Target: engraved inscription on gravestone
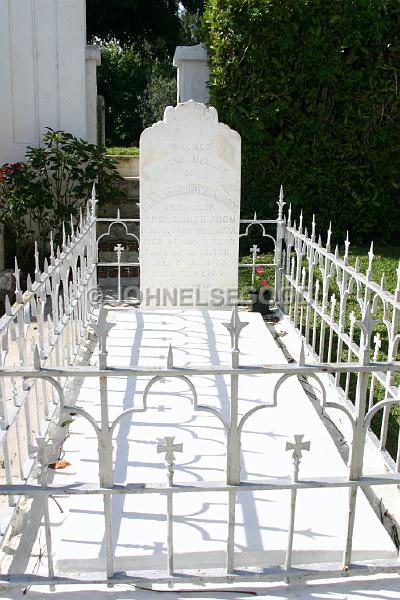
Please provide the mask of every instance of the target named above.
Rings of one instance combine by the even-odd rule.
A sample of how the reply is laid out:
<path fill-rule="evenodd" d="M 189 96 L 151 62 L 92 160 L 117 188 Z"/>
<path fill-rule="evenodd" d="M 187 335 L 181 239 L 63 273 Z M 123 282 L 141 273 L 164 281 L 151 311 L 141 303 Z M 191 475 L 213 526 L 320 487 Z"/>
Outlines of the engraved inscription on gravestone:
<path fill-rule="evenodd" d="M 218 121 L 217 111 L 200 103 L 190 101 L 166 109 L 164 119 L 142 133 L 140 144 L 140 185 L 141 235 L 140 256 L 142 305 L 155 307 L 194 306 L 226 306 L 235 300 L 237 293 L 239 228 L 240 220 L 240 179 L 241 155 L 239 134 Z"/>

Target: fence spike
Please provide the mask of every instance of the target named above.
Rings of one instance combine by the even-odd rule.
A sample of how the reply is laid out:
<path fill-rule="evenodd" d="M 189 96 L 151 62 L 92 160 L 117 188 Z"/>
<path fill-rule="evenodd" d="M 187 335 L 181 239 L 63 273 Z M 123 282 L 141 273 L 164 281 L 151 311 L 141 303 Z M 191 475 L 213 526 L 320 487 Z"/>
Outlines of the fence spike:
<path fill-rule="evenodd" d="M 278 220 L 280 220 L 281 221 L 283 217 L 283 208 L 286 203 L 284 201 L 284 196 L 283 187 L 282 185 L 280 186 L 279 201 L 277 202 L 278 208 Z"/>
<path fill-rule="evenodd" d="M 75 231 L 74 229 L 73 216 L 71 212 L 70 219 L 71 236 L 71 240 L 74 241 L 75 239 Z"/>
<path fill-rule="evenodd" d="M 120 208 L 118 208 L 117 211 L 117 216 L 116 220 L 119 221 L 121 221 L 120 210 Z"/>
<path fill-rule="evenodd" d="M 356 259 L 354 267 L 356 273 L 358 273 L 360 268 L 360 262 L 359 257 L 356 257 Z"/>
<path fill-rule="evenodd" d="M 66 237 L 65 222 L 63 222 L 62 227 L 62 242 L 61 247 L 62 245 L 62 251 L 65 251 L 66 247 Z"/>
<path fill-rule="evenodd" d="M 320 234 L 318 237 L 318 245 L 321 249 L 322 245 L 322 239 Z"/>
<path fill-rule="evenodd" d="M 35 344 L 33 354 L 33 366 L 35 370 L 39 370 L 41 369 L 41 365 L 39 349 L 36 343 Z"/>
<path fill-rule="evenodd" d="M 61 259 L 61 251 L 59 246 L 57 246 L 56 253 L 56 257 L 59 262 Z"/>
<path fill-rule="evenodd" d="M 34 250 L 35 270 L 35 280 L 38 284 L 41 280 L 41 275 L 39 267 L 39 254 L 37 241 L 35 241 Z"/>
<path fill-rule="evenodd" d="M 50 231 L 50 263 L 53 267 L 55 264 L 54 245 L 53 235 L 53 231 Z"/>
<path fill-rule="evenodd" d="M 32 282 L 30 274 L 28 272 L 27 279 L 27 291 L 30 292 L 32 291 Z"/>
<path fill-rule="evenodd" d="M 350 243 L 349 238 L 349 234 L 348 229 L 346 233 L 346 238 L 344 243 L 345 247 L 344 261 L 346 265 L 348 262 L 348 258 Z"/>
<path fill-rule="evenodd" d="M 335 247 L 335 253 L 334 251 L 335 258 L 339 258 L 339 249 L 337 244 Z"/>
<path fill-rule="evenodd" d="M 16 302 L 21 303 L 22 301 L 22 293 L 20 283 L 20 274 L 21 272 L 18 266 L 17 256 L 16 258 L 15 256 L 15 266 L 14 270 L 15 286 Z"/>
<path fill-rule="evenodd" d="M 255 210 L 254 214 L 253 221 L 257 221 L 257 214 Z"/>
<path fill-rule="evenodd" d="M 302 233 L 303 219 L 303 213 L 302 209 L 301 209 L 299 221 L 299 231 L 300 235 Z"/>
<path fill-rule="evenodd" d="M 313 214 L 312 217 L 312 226 L 311 241 L 314 242 L 315 242 L 315 238 L 316 226 L 315 214 Z"/>
<path fill-rule="evenodd" d="M 8 294 L 6 294 L 5 297 L 5 314 L 8 316 L 12 316 L 11 304 L 9 298 Z"/>
<path fill-rule="evenodd" d="M 370 249 L 368 253 L 368 265 L 367 276 L 370 276 L 374 256 L 374 252 L 373 241 L 371 243 Z"/>
<path fill-rule="evenodd" d="M 289 228 L 291 225 L 291 219 L 292 207 L 291 203 L 289 204 L 288 215 L 287 222 Z"/>
<path fill-rule="evenodd" d="M 94 219 L 96 216 L 96 205 L 98 201 L 97 202 L 96 193 L 96 180 L 93 181 L 91 200 L 91 215 Z"/>
<path fill-rule="evenodd" d="M 332 232 L 331 222 L 330 221 L 329 226 L 327 233 L 327 237 L 326 248 L 328 252 L 330 249 L 331 240 Z"/>
<path fill-rule="evenodd" d="M 83 229 L 83 216 L 82 207 L 80 207 L 79 212 L 79 233 L 82 233 Z"/>

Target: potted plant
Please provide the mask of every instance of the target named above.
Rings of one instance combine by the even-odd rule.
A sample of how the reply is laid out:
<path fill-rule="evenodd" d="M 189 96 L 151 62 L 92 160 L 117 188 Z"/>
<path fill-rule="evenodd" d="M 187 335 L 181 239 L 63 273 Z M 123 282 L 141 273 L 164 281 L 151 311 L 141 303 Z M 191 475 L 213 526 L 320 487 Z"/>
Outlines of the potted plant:
<path fill-rule="evenodd" d="M 270 303 L 272 295 L 272 291 L 269 286 L 270 282 L 265 275 L 264 267 L 259 266 L 255 268 L 254 280 L 250 289 L 251 307 L 251 312 L 258 312 L 262 314 L 271 314 Z"/>

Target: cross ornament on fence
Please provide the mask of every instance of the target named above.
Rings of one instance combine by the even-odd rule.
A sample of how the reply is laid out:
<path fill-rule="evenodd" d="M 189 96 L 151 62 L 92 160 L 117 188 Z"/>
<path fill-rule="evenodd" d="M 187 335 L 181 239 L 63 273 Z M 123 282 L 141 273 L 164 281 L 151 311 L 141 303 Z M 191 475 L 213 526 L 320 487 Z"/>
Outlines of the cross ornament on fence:
<path fill-rule="evenodd" d="M 114 250 L 117 254 L 117 259 L 118 263 L 120 262 L 122 253 L 124 251 L 124 247 L 119 243 L 114 247 Z"/>
<path fill-rule="evenodd" d="M 302 452 L 305 450 L 310 451 L 310 441 L 304 442 L 302 441 L 305 434 L 298 434 L 294 436 L 294 442 L 286 442 L 286 451 L 293 450 L 292 456 L 294 468 L 293 473 L 293 481 L 296 482 L 298 481 L 299 468 L 302 456 Z"/>
<path fill-rule="evenodd" d="M 175 436 L 166 436 L 164 439 L 164 443 L 159 443 L 157 446 L 157 453 L 165 453 L 165 460 L 167 464 L 168 468 L 168 483 L 171 487 L 173 485 L 174 465 L 175 460 L 175 456 L 174 452 L 183 452 L 183 443 L 175 444 L 174 443 Z"/>

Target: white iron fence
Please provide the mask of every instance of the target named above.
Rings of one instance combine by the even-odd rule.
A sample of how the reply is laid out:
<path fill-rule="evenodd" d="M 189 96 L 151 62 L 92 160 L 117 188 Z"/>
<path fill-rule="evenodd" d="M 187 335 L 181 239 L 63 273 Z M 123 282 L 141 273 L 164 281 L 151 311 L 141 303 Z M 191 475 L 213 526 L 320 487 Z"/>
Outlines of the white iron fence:
<path fill-rule="evenodd" d="M 240 237 L 244 238 L 258 228 L 262 242 L 272 243 L 271 260 L 263 263 L 257 257 L 259 247 L 253 243 L 251 261 L 238 267 L 250 269 L 252 281 L 257 267 L 270 268 L 275 272 L 274 299 L 286 312 L 314 353 L 314 362 L 305 362 L 304 346 L 298 363 L 253 367 L 240 367 L 239 336 L 242 327 L 235 307 L 229 327 L 232 341 L 232 366 L 184 369 L 174 366 L 172 348 L 168 356 L 166 368 L 108 368 L 106 348 L 107 327 L 103 311 L 95 328 L 99 341 L 99 367 L 74 367 L 74 358 L 89 326 L 96 295 L 97 269 L 111 264 L 97 260 L 100 244 L 116 225 L 124 227 L 124 235 L 138 248 L 139 238 L 129 225 L 137 226 L 138 219 L 103 220 L 109 223 L 107 231 L 96 238 L 96 198 L 75 232 L 71 224 L 71 237 L 64 236 L 61 249 L 51 248 L 50 262 L 45 261 L 43 271 L 39 271 L 39 257 L 36 252 L 35 282 L 27 282 L 27 291 L 23 294 L 20 288 L 18 267 L 15 268 L 16 304 L 6 303 L 6 314 L 0 321 L 0 405 L 1 415 L 0 448 L 4 463 L 3 477 L 0 483 L 0 498 L 6 499 L 12 514 L 20 497 L 43 497 L 48 565 L 48 576 L 2 575 L 0 582 L 16 585 L 34 584 L 74 583 L 73 579 L 57 577 L 54 570 L 48 503 L 50 495 L 99 494 L 104 497 L 104 521 L 106 544 L 105 574 L 107 582 L 164 581 L 182 582 L 291 579 L 398 570 L 398 562 L 372 562 L 354 565 L 351 558 L 357 491 L 362 486 L 400 485 L 399 426 L 395 431 L 396 446 L 391 458 L 385 453 L 389 469 L 375 475 L 363 476 L 364 451 L 372 420 L 381 414 L 380 446 L 383 451 L 387 445 L 391 409 L 400 402 L 398 379 L 400 368 L 399 355 L 400 267 L 395 294 L 386 291 L 384 277 L 378 285 L 372 280 L 373 254 L 371 248 L 367 273 L 362 274 L 358 265 L 349 265 L 349 243 L 346 239 L 344 256 L 331 252 L 329 231 L 326 247 L 316 238 L 314 221 L 310 237 L 300 221 L 299 228 L 283 215 L 283 195 L 281 191 L 277 220 L 242 220 Z M 151 386 L 161 377 L 183 378 L 192 392 L 194 409 L 210 412 L 222 422 L 226 435 L 226 480 L 222 482 L 207 481 L 188 485 L 175 483 L 169 438 L 165 447 L 169 484 L 114 485 L 112 462 L 112 433 L 121 419 L 147 409 L 146 398 Z M 351 433 L 349 441 L 351 452 L 347 477 L 301 478 L 299 472 L 301 454 L 307 444 L 297 437 L 293 444 L 293 477 L 260 481 L 242 480 L 239 459 L 242 429 L 247 419 L 257 411 L 277 406 L 281 384 L 290 377 L 302 375 L 315 382 L 320 391 L 322 409 L 335 409 L 346 415 Z M 167 496 L 168 552 L 165 571 L 150 574 L 116 573 L 114 567 L 111 498 L 113 494 L 137 494 L 162 494 Z M 208 491 L 228 492 L 226 569 L 198 574 L 195 569 L 177 573 L 174 567 L 174 497 L 176 493 Z M 284 567 L 236 570 L 234 552 L 237 492 L 291 489 L 286 561 Z M 343 562 L 337 565 L 308 565 L 292 567 L 292 551 L 297 495 L 303 488 L 344 487 L 349 489 L 347 534 L 343 544 Z M 91 422 L 98 440 L 99 486 L 56 487 L 47 484 L 47 445 L 49 423 L 70 411 Z M 127 410 L 110 423 L 108 408 L 107 378 L 132 376 L 149 378 L 142 408 Z M 280 374 L 271 403 L 256 406 L 239 420 L 237 408 L 239 376 Z M 63 387 L 66 380 L 76 377 L 100 378 L 102 416 L 100 426 L 85 410 L 66 404 Z M 225 375 L 231 378 L 230 421 L 212 407 L 198 405 L 196 390 L 191 377 Z M 113 240 L 116 259 L 110 266 L 117 270 L 119 301 L 122 297 L 121 272 L 122 267 L 139 267 L 138 259 L 123 261 L 123 240 Z M 325 375 L 329 374 L 350 402 L 346 403 L 328 401 Z M 39 484 L 28 482 L 36 457 L 40 466 Z M 11 519 L 3 520 L 3 537 Z"/>
<path fill-rule="evenodd" d="M 107 366 L 107 335 L 109 328 L 104 310 L 100 310 L 99 321 L 93 327 L 97 334 L 99 343 L 99 367 L 66 367 L 60 368 L 40 366 L 38 348 L 34 351 L 33 367 L 18 367 L 12 371 L 4 367 L 0 369 L 0 378 L 15 376 L 25 379 L 50 382 L 56 387 L 58 377 L 92 377 L 100 379 L 101 419 L 100 424 L 84 409 L 65 404 L 63 390 L 57 387 L 63 414 L 72 413 L 87 420 L 93 428 L 98 444 L 99 485 L 78 484 L 62 486 L 47 485 L 48 446 L 42 437 L 39 441 L 38 456 L 41 470 L 38 484 L 7 483 L 0 486 L 0 494 L 12 497 L 22 495 L 43 499 L 45 525 L 48 575 L 1 575 L 0 582 L 9 585 L 73 584 L 80 580 L 75 577 L 57 577 L 53 561 L 52 530 L 48 508 L 49 497 L 81 494 L 102 495 L 104 500 L 105 576 L 94 579 L 82 577 L 82 583 L 98 582 L 117 583 L 184 583 L 252 581 L 294 580 L 382 572 L 399 572 L 399 560 L 372 560 L 356 563 L 352 561 L 353 532 L 359 489 L 367 486 L 400 485 L 400 474 L 383 472 L 367 476 L 363 474 L 364 454 L 367 432 L 374 415 L 400 400 L 396 398 L 382 400 L 368 410 L 367 383 L 371 373 L 388 372 L 392 374 L 400 371 L 400 361 L 381 363 L 370 360 L 369 344 L 373 325 L 368 309 L 360 322 L 362 355 L 357 362 L 343 362 L 308 364 L 304 363 L 304 348 L 297 363 L 262 366 L 240 366 L 239 335 L 245 323 L 240 322 L 238 311 L 234 307 L 230 321 L 226 326 L 231 336 L 231 365 L 182 368 L 175 366 L 172 347 L 167 355 L 165 368 L 137 367 L 120 368 Z M 191 391 L 194 410 L 209 412 L 222 422 L 226 441 L 226 462 L 225 481 L 205 481 L 181 484 L 174 479 L 174 453 L 173 438 L 167 437 L 158 450 L 165 453 L 167 469 L 167 484 L 114 484 L 112 453 L 113 432 L 122 419 L 147 411 L 147 398 L 152 386 L 161 378 L 172 378 L 185 381 Z M 275 408 L 281 399 L 281 386 L 287 379 L 302 374 L 312 377 L 320 387 L 322 395 L 321 409 L 337 409 L 347 417 L 352 431 L 351 454 L 347 476 L 301 478 L 300 463 L 303 451 L 309 450 L 313 440 L 304 440 L 302 435 L 295 436 L 293 443 L 288 443 L 286 449 L 292 451 L 293 469 L 292 476 L 273 478 L 251 480 L 242 478 L 240 462 L 241 435 L 247 420 L 258 411 Z M 113 527 L 111 498 L 113 494 L 160 494 L 167 497 L 167 527 L 165 569 L 160 571 L 114 572 Z M 191 569 L 177 570 L 174 565 L 174 499 L 176 494 L 189 493 L 204 493 L 205 491 L 227 493 L 229 498 L 226 517 L 226 565 L 224 569 L 198 570 L 195 563 Z M 236 501 L 238 492 L 270 491 L 291 490 L 291 500 L 288 516 L 286 563 L 275 567 L 251 567 L 236 569 L 235 564 Z M 318 564 L 292 565 L 293 543 L 298 495 L 305 489 L 332 488 L 348 488 L 346 536 L 343 540 L 343 558 L 340 564 Z M 107 378 L 142 377 L 147 380 L 142 407 L 124 410 L 111 423 L 109 415 Z M 238 413 L 238 381 L 242 375 L 279 375 L 270 401 L 256 406 L 239 418 Z M 198 404 L 196 388 L 192 378 L 222 375 L 230 377 L 230 410 L 228 419 L 216 408 Z M 334 375 L 353 373 L 358 377 L 354 413 L 341 404 L 328 401 L 322 375 L 328 372 Z"/>
<path fill-rule="evenodd" d="M 385 456 L 390 469 L 400 470 L 400 427 L 395 418 L 390 419 L 390 406 L 395 404 L 399 397 L 400 379 L 394 372 L 383 365 L 391 363 L 399 358 L 400 326 L 400 262 L 397 271 L 397 282 L 394 294 L 387 289 L 384 273 L 379 283 L 373 280 L 374 258 L 372 243 L 368 256 L 368 266 L 365 274 L 361 272 L 358 257 L 352 267 L 349 258 L 349 239 L 345 240 L 344 253 L 341 257 L 338 247 L 331 251 L 331 227 L 327 233 L 326 245 L 322 244 L 321 237 L 316 238 L 315 219 L 312 224 L 311 237 L 303 226 L 302 214 L 298 226 L 291 221 L 291 210 L 282 227 L 282 258 L 280 270 L 280 283 L 279 302 L 293 324 L 304 338 L 305 342 L 312 350 L 317 361 L 338 363 L 344 360 L 349 363 L 372 359 L 382 361 L 382 369 L 370 372 L 366 382 L 368 399 L 367 406 L 369 411 L 380 399 L 388 401 L 381 417 L 380 428 L 374 427 L 378 437 L 380 450 L 388 450 Z M 350 406 L 354 405 L 360 374 L 335 372 L 334 384 L 341 389 Z M 366 346 L 363 337 L 366 321 L 372 336 L 371 343 Z M 392 436 L 388 437 L 389 428 Z"/>
<path fill-rule="evenodd" d="M 94 208 L 88 209 L 85 218 L 82 214 L 77 229 L 71 222 L 71 233 L 67 238 L 64 227 L 61 247 L 55 247 L 50 240 L 50 259 L 45 261 L 41 272 L 38 250 L 36 246 L 34 282 L 28 274 L 26 292 L 21 291 L 21 274 L 16 261 L 14 275 L 16 288 L 13 306 L 6 296 L 5 313 L 0 320 L 0 365 L 9 375 L 0 379 L 0 436 L 1 484 L 19 485 L 28 480 L 37 454 L 36 439 L 45 437 L 57 409 L 59 391 L 66 381 L 61 373 L 55 380 L 22 378 L 18 376 L 18 369 L 45 368 L 52 366 L 60 369 L 73 365 L 81 343 L 85 337 L 95 298 L 92 293 L 96 286 L 96 222 Z M 0 540 L 4 539 L 18 503 L 18 496 L 0 496 L 1 529 Z M 37 348 L 36 363 L 32 360 L 31 347 Z"/>

